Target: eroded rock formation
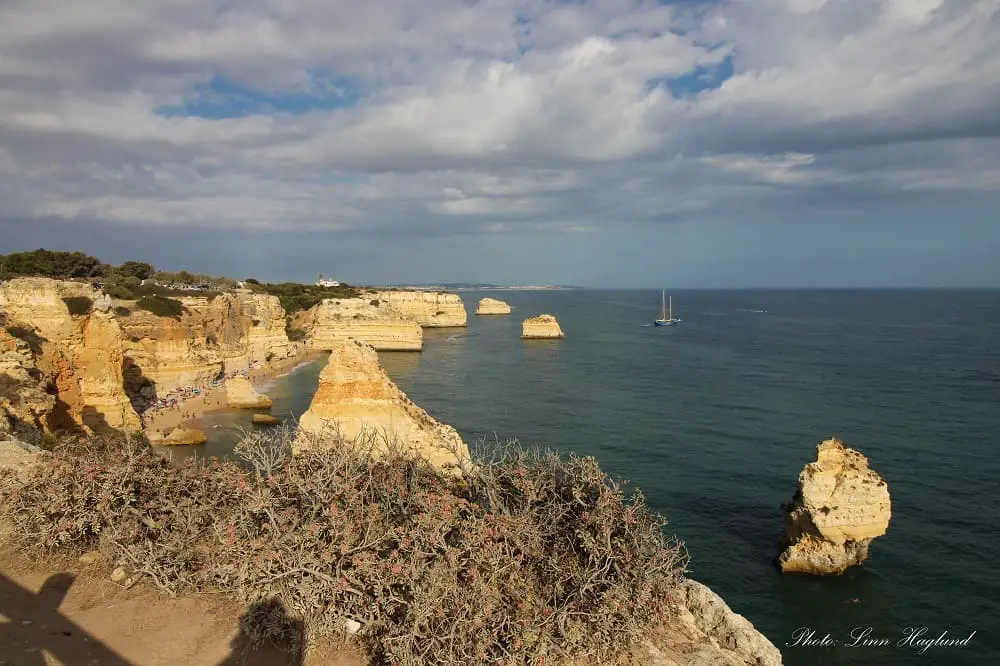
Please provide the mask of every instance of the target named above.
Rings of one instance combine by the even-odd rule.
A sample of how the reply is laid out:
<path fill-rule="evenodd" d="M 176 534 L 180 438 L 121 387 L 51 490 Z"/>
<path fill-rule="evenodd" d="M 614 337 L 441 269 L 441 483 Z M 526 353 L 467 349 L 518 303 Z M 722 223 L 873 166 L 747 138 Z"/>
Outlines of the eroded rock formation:
<path fill-rule="evenodd" d="M 476 315 L 506 315 L 511 313 L 511 307 L 505 302 L 500 300 L 486 297 L 480 300 L 477 307 Z"/>
<path fill-rule="evenodd" d="M 45 418 L 45 428 L 54 429 L 82 426 L 92 431 L 140 429 L 141 424 L 123 389 L 124 354 L 121 330 L 105 296 L 86 284 L 42 278 L 21 278 L 0 283 L 0 307 L 10 326 L 14 326 L 31 345 L 37 368 L 48 377 L 57 390 L 55 407 Z M 71 302 L 78 312 L 70 313 Z"/>
<path fill-rule="evenodd" d="M 891 516 L 891 503 L 887 485 L 880 475 L 870 468 L 866 456 L 844 445 L 839 439 L 828 439 L 817 446 L 817 461 L 807 464 L 801 472 L 793 501 L 784 507 L 787 511 L 785 531 L 779 544 L 778 564 L 783 572 L 799 572 L 815 574 L 837 574 L 866 560 L 870 542 L 886 532 Z"/>
<path fill-rule="evenodd" d="M 272 401 L 268 396 L 258 393 L 248 379 L 243 377 L 234 377 L 226 380 L 225 384 L 228 406 L 233 408 L 250 409 L 268 408 L 272 406 Z"/>
<path fill-rule="evenodd" d="M 467 323 L 467 314 L 460 296 L 451 293 L 422 291 L 380 291 L 372 293 L 371 298 L 389 304 L 405 318 L 414 321 L 423 327 L 465 327 Z"/>
<path fill-rule="evenodd" d="M 384 449 L 386 439 L 393 440 L 419 454 L 443 470 L 454 471 L 470 456 L 467 447 L 453 427 L 440 423 L 413 402 L 392 382 L 379 363 L 376 352 L 371 346 L 359 341 L 350 340 L 335 349 L 320 376 L 318 389 L 307 412 L 300 419 L 301 434 L 296 438 L 295 451 L 300 452 L 311 447 L 339 445 L 338 438 L 345 443 L 373 444 L 376 450 Z"/>
<path fill-rule="evenodd" d="M 202 444 L 207 441 L 207 437 L 203 431 L 192 428 L 177 427 L 165 437 L 158 439 L 151 440 L 153 444 L 164 446 L 173 446 L 196 445 Z"/>
<path fill-rule="evenodd" d="M 680 614 L 664 628 L 663 635 L 644 642 L 645 653 L 637 660 L 643 666 L 779 666 L 783 663 L 780 651 L 744 617 L 732 611 L 723 599 L 706 586 L 693 580 L 685 580 L 675 593 Z"/>
<path fill-rule="evenodd" d="M 223 294 L 212 299 L 200 297 L 179 298 L 185 309 L 182 315 L 176 318 L 158 316 L 133 307 L 129 315 L 119 317 L 126 339 L 124 345 L 136 381 L 154 383 L 157 394 L 163 395 L 179 387 L 205 384 L 222 373 L 289 357 L 297 353 L 294 344 L 290 342 L 285 331 L 285 313 L 276 296 L 248 292 Z"/>
<path fill-rule="evenodd" d="M 78 372 L 81 404 L 80 417 L 84 425 L 98 433 L 108 428 L 129 431 L 137 431 L 143 428 L 137 414 L 124 390 L 123 371 L 125 357 L 122 342 L 121 330 L 115 317 L 107 311 L 95 310 L 83 323 L 83 345 L 76 357 L 73 368 Z"/>
<path fill-rule="evenodd" d="M 222 294 L 214 298 L 198 297 L 180 298 L 185 310 L 177 318 L 157 316 L 126 301 L 114 302 L 88 284 L 42 278 L 21 278 L 0 283 L 0 314 L 28 345 L 39 375 L 55 389 L 55 406 L 41 419 L 46 430 L 60 430 L 83 426 L 90 430 L 137 430 L 141 426 L 136 410 L 179 387 L 203 385 L 226 372 L 285 358 L 299 352 L 285 333 L 285 313 L 276 297 L 248 292 Z"/>
<path fill-rule="evenodd" d="M 564 334 L 554 316 L 549 314 L 544 314 L 524 320 L 521 337 L 524 339 L 554 339 L 563 338 Z"/>
<path fill-rule="evenodd" d="M 4 318 L 0 316 L 0 435 L 21 424 L 38 429 L 44 429 L 45 420 L 55 406 L 55 397 L 45 391 L 46 378 L 37 367 L 28 341 L 15 336 L 8 331 Z M 15 332 L 29 337 L 26 332 L 19 331 L 16 327 L 12 327 Z"/>
<path fill-rule="evenodd" d="M 360 340 L 380 351 L 421 351 L 423 343 L 422 327 L 416 322 L 406 318 L 392 306 L 375 298 L 356 298 L 352 299 L 328 299 L 306 312 L 297 313 L 293 320 L 293 325 L 307 333 L 309 349 L 331 351 L 350 339 Z"/>

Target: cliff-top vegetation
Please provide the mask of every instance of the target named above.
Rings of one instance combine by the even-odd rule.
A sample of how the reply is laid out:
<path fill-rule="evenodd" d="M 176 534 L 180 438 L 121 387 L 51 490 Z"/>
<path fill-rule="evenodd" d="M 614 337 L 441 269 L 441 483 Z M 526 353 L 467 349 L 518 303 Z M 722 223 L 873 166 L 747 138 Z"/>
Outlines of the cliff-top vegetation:
<path fill-rule="evenodd" d="M 338 298 L 356 298 L 360 296 L 360 291 L 356 288 L 346 284 L 334 287 L 327 287 L 298 283 L 263 283 L 251 278 L 245 281 L 246 286 L 255 291 L 277 296 L 287 314 L 290 315 L 298 311 L 310 309 L 325 299 Z"/>
<path fill-rule="evenodd" d="M 60 446 L 18 482 L 13 475 L 0 476 L 0 515 L 12 524 L 18 547 L 41 556 L 100 548 L 107 568 L 124 567 L 132 580 L 147 578 L 165 592 L 224 591 L 249 604 L 278 605 L 306 625 L 310 639 L 342 631 L 349 620 L 360 623 L 359 637 L 379 664 L 553 664 L 564 658 L 611 664 L 671 610 L 671 593 L 683 577 L 684 548 L 663 536 L 664 521 L 648 509 L 641 495 L 604 475 L 595 460 L 502 447 L 482 458 L 462 481 L 442 475 L 426 462 L 391 445 L 387 456 L 373 457 L 370 448 L 340 446 L 338 453 L 289 454 L 290 430 L 270 434 L 253 433 L 236 447 L 245 463 L 211 461 L 177 467 L 135 442 L 78 441 Z M 277 638 L 287 625 L 263 622 L 253 625 L 256 640 Z"/>

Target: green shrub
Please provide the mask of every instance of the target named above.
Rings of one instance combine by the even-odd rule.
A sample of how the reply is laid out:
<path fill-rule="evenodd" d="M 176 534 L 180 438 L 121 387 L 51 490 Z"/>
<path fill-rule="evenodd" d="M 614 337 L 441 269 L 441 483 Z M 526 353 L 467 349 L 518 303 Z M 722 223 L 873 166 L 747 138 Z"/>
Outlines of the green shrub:
<path fill-rule="evenodd" d="M 76 296 L 74 297 L 65 297 L 62 299 L 66 305 L 70 314 L 74 316 L 85 316 L 90 314 L 93 303 L 92 299 L 82 296 Z"/>
<path fill-rule="evenodd" d="M 335 298 L 357 298 L 362 293 L 356 288 L 343 284 L 337 287 L 325 287 L 296 283 L 263 284 L 246 280 L 253 290 L 278 297 L 281 304 L 287 314 L 309 309 L 326 299 Z"/>
<path fill-rule="evenodd" d="M 98 277 L 106 274 L 108 267 L 98 259 L 80 252 L 68 252 L 39 249 L 33 251 L 14 253 L 0 257 L 0 261 L 5 278 L 12 275 L 41 276 L 56 278 L 79 278 Z"/>
<path fill-rule="evenodd" d="M 181 302 L 164 296 L 156 295 L 150 295 L 141 297 L 136 303 L 136 307 L 146 310 L 160 317 L 178 317 L 184 312 L 185 308 Z"/>
<path fill-rule="evenodd" d="M 289 340 L 294 342 L 303 340 L 306 336 L 306 332 L 304 330 L 295 328 L 290 328 L 286 327 L 286 334 Z"/>
<path fill-rule="evenodd" d="M 103 289 L 104 293 L 111 297 L 111 298 L 123 300 L 132 300 L 138 297 L 135 289 L 128 286 L 122 283 L 109 281 L 105 283 Z"/>
<path fill-rule="evenodd" d="M 114 273 L 121 276 L 134 278 L 137 282 L 149 278 L 154 274 L 155 270 L 153 266 L 145 262 L 127 261 L 114 269 Z"/>
<path fill-rule="evenodd" d="M 461 480 L 440 473 L 395 443 L 370 440 L 353 447 L 341 441 L 314 441 L 302 455 L 289 455 L 294 431 L 280 429 L 272 435 L 258 431 L 245 436 L 236 449 L 251 469 L 220 462 L 174 467 L 145 448 L 132 444 L 88 442 L 74 450 L 60 449 L 37 465 L 23 485 L 15 486 L 0 476 L 0 514 L 11 522 L 20 547 L 33 552 L 79 551 L 100 546 L 111 566 L 124 565 L 133 575 L 148 576 L 165 592 L 223 590 L 248 603 L 278 601 L 316 637 L 341 631 L 347 618 L 363 623 L 361 636 L 378 664 L 551 664 L 562 658 L 585 658 L 587 663 L 609 663 L 644 637 L 671 609 L 670 593 L 681 580 L 686 560 L 682 545 L 663 536 L 664 520 L 649 511 L 640 493 L 625 494 L 622 484 L 606 477 L 595 460 L 502 447 Z M 257 626 L 257 632 L 282 632 L 281 628 Z"/>
<path fill-rule="evenodd" d="M 126 317 L 131 315 L 131 311 L 129 308 L 122 306 L 116 306 L 114 309 L 115 314 L 121 317 Z"/>

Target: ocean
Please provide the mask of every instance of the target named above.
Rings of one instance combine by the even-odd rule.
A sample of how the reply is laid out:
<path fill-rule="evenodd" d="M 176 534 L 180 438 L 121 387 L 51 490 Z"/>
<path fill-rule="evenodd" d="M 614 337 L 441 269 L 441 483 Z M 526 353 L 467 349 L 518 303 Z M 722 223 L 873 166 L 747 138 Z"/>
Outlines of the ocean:
<path fill-rule="evenodd" d="M 1000 432 L 1000 291 L 848 290 L 727 291 L 673 291 L 674 309 L 684 323 L 671 329 L 649 325 L 659 312 L 660 291 L 577 290 L 545 292 L 462 292 L 470 315 L 468 329 L 426 330 L 424 352 L 379 354 L 389 374 L 414 401 L 461 432 L 466 441 L 516 438 L 524 444 L 596 456 L 608 472 L 643 488 L 651 505 L 669 518 L 669 529 L 686 542 L 691 557 L 690 576 L 709 585 L 780 648 L 787 664 L 982 664 L 1000 652 L 993 622 L 1000 618 L 1000 585 L 993 571 L 1000 545 L 1000 529 L 988 508 L 996 493 L 1000 467 L 995 449 Z M 802 466 L 815 459 L 815 445 L 833 435 L 862 452 L 887 481 L 894 506 L 889 532 L 873 544 L 868 562 L 837 577 L 782 575 L 772 563 L 784 521 L 779 506 L 791 499 Z M 308 406 L 323 360 L 272 381 L 265 389 L 275 399 L 274 414 L 298 417 Z M 197 455 L 225 455 L 248 414 L 229 411 L 208 415 L 199 422 L 211 438 Z M 540 313 L 556 314 L 567 337 L 558 341 L 521 341 L 520 321 Z M 908 628 L 923 628 L 923 638 L 973 636 L 967 647 L 932 647 L 925 651 L 899 643 Z M 513 305 L 512 316 L 474 317 L 475 301 L 489 294 Z M 793 646 L 795 632 L 804 626 L 837 642 L 833 645 Z M 889 645 L 851 645 L 869 627 L 866 640 L 884 639 Z"/>

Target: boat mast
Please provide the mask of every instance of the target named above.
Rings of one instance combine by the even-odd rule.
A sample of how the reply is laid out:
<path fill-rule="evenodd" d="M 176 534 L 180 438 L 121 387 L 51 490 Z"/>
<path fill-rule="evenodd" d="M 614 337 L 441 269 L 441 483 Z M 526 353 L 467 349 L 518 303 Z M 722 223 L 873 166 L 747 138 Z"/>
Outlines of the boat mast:
<path fill-rule="evenodd" d="M 670 298 L 670 302 L 669 319 L 671 320 L 673 319 L 672 310 L 672 295 Z"/>
<path fill-rule="evenodd" d="M 666 320 L 666 309 L 665 294 L 665 290 L 661 290 L 661 319 Z"/>

